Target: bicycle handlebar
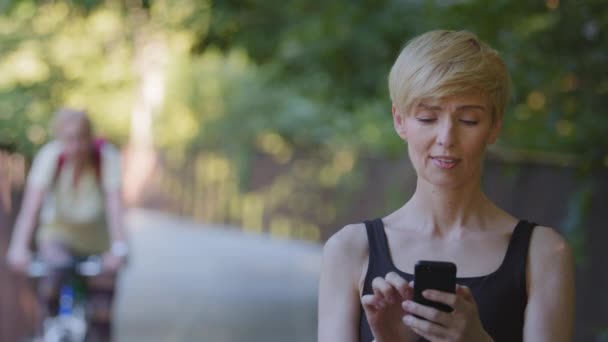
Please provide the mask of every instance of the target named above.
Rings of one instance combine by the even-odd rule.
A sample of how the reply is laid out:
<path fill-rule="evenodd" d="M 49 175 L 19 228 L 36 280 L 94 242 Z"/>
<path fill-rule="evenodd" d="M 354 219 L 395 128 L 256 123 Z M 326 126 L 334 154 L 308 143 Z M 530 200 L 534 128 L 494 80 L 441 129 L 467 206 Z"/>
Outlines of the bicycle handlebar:
<path fill-rule="evenodd" d="M 87 257 L 85 260 L 76 260 L 69 263 L 64 266 L 54 267 L 40 260 L 35 260 L 30 263 L 27 272 L 28 276 L 35 278 L 43 277 L 49 275 L 52 270 L 57 270 L 74 271 L 76 274 L 88 277 L 96 276 L 101 274 L 103 270 L 103 266 L 102 257 L 95 255 Z"/>

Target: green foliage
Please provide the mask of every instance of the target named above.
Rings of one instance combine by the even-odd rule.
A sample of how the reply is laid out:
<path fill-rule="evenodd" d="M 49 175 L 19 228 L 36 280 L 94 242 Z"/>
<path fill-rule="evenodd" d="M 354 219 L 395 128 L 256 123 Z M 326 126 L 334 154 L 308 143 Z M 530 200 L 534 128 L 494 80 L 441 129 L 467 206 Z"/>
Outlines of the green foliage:
<path fill-rule="evenodd" d="M 454 27 L 470 18 L 477 18 L 464 27 L 479 33 L 481 37 L 491 42 L 505 56 L 512 74 L 514 94 L 512 114 L 507 116 L 503 141 L 506 146 L 574 154 L 580 157 L 583 168 L 588 170 L 601 166 L 608 154 L 608 142 L 602 135 L 608 131 L 608 116 L 605 112 L 608 81 L 605 50 L 608 40 L 605 30 L 608 24 L 608 8 L 599 1 L 570 2 L 518 3 L 507 1 L 495 1 L 488 8 L 477 1 L 453 6 L 445 18 L 449 18 L 448 26 Z"/>
<path fill-rule="evenodd" d="M 2 142 L 18 145 L 20 150 L 30 153 L 42 135 L 49 113 L 60 104 L 88 107 L 104 132 L 121 140 L 128 134 L 128 118 L 136 95 L 133 61 L 137 36 L 144 32 L 156 32 L 164 37 L 171 49 L 176 44 L 183 45 L 169 60 L 168 90 L 164 111 L 183 126 L 198 125 L 181 137 L 174 137 L 171 143 L 194 148 L 205 146 L 250 146 L 262 131 L 273 131 L 294 146 L 351 146 L 365 153 L 394 155 L 402 153 L 402 143 L 391 133 L 390 106 L 386 86 L 386 77 L 391 64 L 405 42 L 417 34 L 434 28 L 469 29 L 501 51 L 511 70 L 514 94 L 500 143 L 503 147 L 530 149 L 578 155 L 586 172 L 602 166 L 608 156 L 608 140 L 602 138 L 608 128 L 608 116 L 604 112 L 608 82 L 606 56 L 603 49 L 608 43 L 605 31 L 608 9 L 599 1 L 572 2 L 454 1 L 335 1 L 317 2 L 289 0 L 277 4 L 263 0 L 169 1 L 142 2 L 134 8 L 130 1 L 2 1 L 5 13 L 0 19 L 0 63 L 4 76 L 0 83 L 3 125 Z M 198 103 L 200 92 L 213 88 L 214 83 L 219 87 L 216 95 L 205 94 L 206 103 Z M 239 54 L 242 64 L 233 61 Z M 228 142 L 221 140 L 229 134 L 231 138 Z"/>
<path fill-rule="evenodd" d="M 141 42 L 153 37 L 167 56 L 164 76 L 166 83 L 162 105 L 154 120 L 156 143 L 178 160 L 207 149 L 223 152 L 239 166 L 242 181 L 247 178 L 247 160 L 255 152 L 268 154 L 281 163 L 288 163 L 298 151 L 312 151 L 329 155 L 350 151 L 354 156 L 369 155 L 399 156 L 404 153 L 401 140 L 393 133 L 386 79 L 390 66 L 406 41 L 419 33 L 438 28 L 471 30 L 500 51 L 509 67 L 513 83 L 513 96 L 499 144 L 502 148 L 542 151 L 577 156 L 582 178 L 608 165 L 608 116 L 605 112 L 608 89 L 608 58 L 604 50 L 608 43 L 608 7 L 600 1 L 567 2 L 553 1 L 534 2 L 494 1 L 396 1 L 342 0 L 319 2 L 288 0 L 278 3 L 262 0 L 171 1 L 161 0 L 137 3 L 126 1 L 7 1 L 1 2 L 0 34 L 0 145 L 12 145 L 29 156 L 48 136 L 48 117 L 55 108 L 65 105 L 88 108 L 99 130 L 114 140 L 124 141 L 129 133 L 129 119 L 140 93 L 138 67 L 134 60 L 147 54 Z M 580 195 L 577 203 L 572 202 L 567 227 L 580 226 L 585 196 Z"/>
<path fill-rule="evenodd" d="M 606 37 L 602 29 L 606 24 L 607 8 L 599 3 L 568 3 L 553 9 L 542 3 L 518 3 L 510 1 L 473 1 L 448 3 L 440 2 L 349 2 L 337 1 L 311 5 L 294 0 L 283 5 L 271 8 L 255 1 L 237 5 L 230 1 L 218 1 L 216 6 L 220 19 L 213 21 L 209 36 L 203 38 L 203 43 L 229 47 L 236 45 L 245 46 L 251 57 L 260 63 L 277 65 L 279 72 L 276 82 L 306 84 L 304 94 L 318 101 L 335 104 L 356 121 L 359 108 L 371 102 L 380 103 L 373 116 L 367 113 L 361 124 L 381 125 L 389 112 L 385 78 L 388 70 L 401 45 L 415 34 L 434 28 L 467 29 L 477 33 L 500 51 L 508 62 L 512 75 L 514 87 L 513 105 L 507 118 L 502 142 L 505 146 L 576 154 L 582 157 L 584 164 L 597 166 L 602 163 L 608 150 L 607 142 L 600 133 L 608 131 L 608 116 L 603 113 L 607 79 L 605 56 Z M 377 140 L 387 140 L 384 135 Z M 383 152 L 390 152 L 387 145 Z"/>
<path fill-rule="evenodd" d="M 17 150 L 30 156 L 39 145 L 47 140 L 51 134 L 48 128 L 48 123 L 51 113 L 61 106 L 70 106 L 88 109 L 100 131 L 117 140 L 126 138 L 128 131 L 128 114 L 132 106 L 132 74 L 130 63 L 132 56 L 129 33 L 121 13 L 113 8 L 100 8 L 88 14 L 63 2 L 51 3 L 36 7 L 32 2 L 22 1 L 12 7 L 10 14 L 0 17 L 0 29 L 5 33 L 0 36 L 0 69 L 3 76 L 0 82 L 0 97 L 1 109 L 0 143 L 16 146 Z"/>

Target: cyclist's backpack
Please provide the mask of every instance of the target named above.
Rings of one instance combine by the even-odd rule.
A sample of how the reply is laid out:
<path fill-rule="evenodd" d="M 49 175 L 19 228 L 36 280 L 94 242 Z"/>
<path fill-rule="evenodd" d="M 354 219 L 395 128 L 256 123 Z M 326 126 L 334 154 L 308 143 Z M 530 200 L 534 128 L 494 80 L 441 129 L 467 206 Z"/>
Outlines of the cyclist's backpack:
<path fill-rule="evenodd" d="M 95 174 L 98 184 L 101 184 L 101 167 L 102 159 L 101 152 L 103 147 L 106 143 L 106 139 L 99 137 L 93 139 L 92 144 L 92 158 L 93 166 Z M 53 184 L 56 183 L 63 168 L 65 164 L 67 157 L 62 151 L 57 160 L 57 164 Z"/>

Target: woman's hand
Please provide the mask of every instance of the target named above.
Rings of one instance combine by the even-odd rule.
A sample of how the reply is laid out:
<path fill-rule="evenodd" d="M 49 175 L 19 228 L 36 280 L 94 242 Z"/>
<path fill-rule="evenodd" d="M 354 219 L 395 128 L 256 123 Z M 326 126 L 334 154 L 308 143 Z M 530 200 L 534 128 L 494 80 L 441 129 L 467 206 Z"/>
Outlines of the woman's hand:
<path fill-rule="evenodd" d="M 432 342 L 457 342 L 471 341 L 480 342 L 493 341 L 482 326 L 475 301 L 468 287 L 458 285 L 455 294 L 432 290 L 424 290 L 423 295 L 426 299 L 445 304 L 453 308 L 453 311 L 449 313 L 441 311 L 431 307 L 425 306 L 409 300 L 403 303 L 403 308 L 412 314 L 404 316 L 403 322 L 417 334 Z M 417 315 L 426 319 L 426 320 L 415 317 L 413 314 Z"/>
<path fill-rule="evenodd" d="M 26 274 L 32 259 L 32 253 L 27 247 L 23 246 L 10 246 L 6 258 L 7 263 L 12 271 L 22 274 Z"/>
<path fill-rule="evenodd" d="M 412 329 L 403 324 L 402 319 L 409 312 L 401 307 L 404 301 L 411 300 L 413 296 L 413 287 L 397 274 L 393 272 L 387 274 L 385 278 L 379 277 L 374 279 L 372 283 L 373 294 L 364 295 L 361 300 L 370 327 L 376 342 L 411 341 L 415 341 L 417 337 Z"/>
<path fill-rule="evenodd" d="M 103 270 L 108 273 L 113 274 L 117 272 L 122 266 L 126 264 L 126 257 L 124 256 L 118 256 L 111 252 L 108 252 L 103 255 L 102 263 L 103 261 Z"/>
<path fill-rule="evenodd" d="M 127 263 L 127 259 L 129 254 L 129 248 L 127 242 L 123 240 L 116 240 L 112 242 L 111 247 L 109 251 L 103 255 L 103 270 L 111 274 L 117 273 L 119 269 Z"/>

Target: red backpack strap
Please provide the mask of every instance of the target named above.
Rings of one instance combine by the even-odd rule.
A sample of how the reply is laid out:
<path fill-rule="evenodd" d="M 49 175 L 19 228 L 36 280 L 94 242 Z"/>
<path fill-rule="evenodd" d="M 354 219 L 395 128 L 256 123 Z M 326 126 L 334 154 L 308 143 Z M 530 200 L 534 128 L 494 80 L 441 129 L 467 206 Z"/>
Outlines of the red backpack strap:
<path fill-rule="evenodd" d="M 54 176 L 53 181 L 53 185 L 57 183 L 57 179 L 58 180 L 62 169 L 65 164 L 66 160 L 66 157 L 64 153 L 62 151 L 59 156 L 57 160 L 57 162 Z"/>
<path fill-rule="evenodd" d="M 102 147 L 106 144 L 107 140 L 101 137 L 97 137 L 93 139 L 93 155 L 92 153 L 93 160 L 93 164 L 96 177 L 99 184 L 101 184 L 102 168 Z"/>

